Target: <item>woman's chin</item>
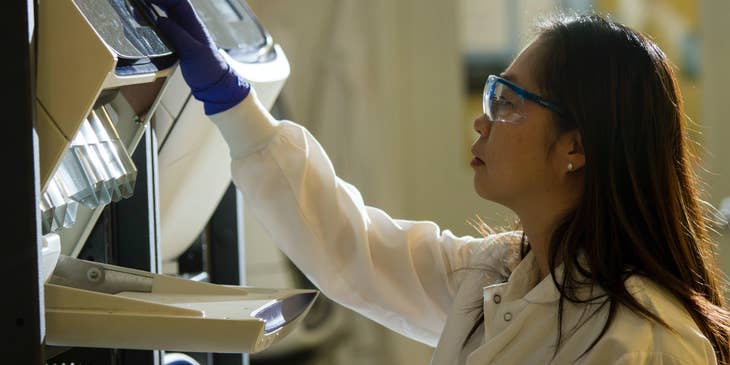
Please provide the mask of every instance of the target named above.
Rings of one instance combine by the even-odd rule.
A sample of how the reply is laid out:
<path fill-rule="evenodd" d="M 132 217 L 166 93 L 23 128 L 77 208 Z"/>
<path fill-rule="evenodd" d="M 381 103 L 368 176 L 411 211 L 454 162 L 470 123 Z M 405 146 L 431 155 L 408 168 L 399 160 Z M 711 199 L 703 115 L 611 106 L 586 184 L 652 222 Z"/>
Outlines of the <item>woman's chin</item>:
<path fill-rule="evenodd" d="M 500 191 L 495 190 L 495 184 L 486 180 L 483 176 L 475 176 L 474 181 L 474 189 L 477 195 L 482 198 L 486 200 L 494 202 L 499 204 L 503 204 L 504 198 L 504 194 L 500 195 Z"/>
<path fill-rule="evenodd" d="M 478 195 L 482 198 L 488 200 L 492 200 L 493 198 L 493 192 L 491 192 L 487 184 L 484 183 L 479 177 L 475 176 L 474 181 L 474 189 L 477 194 Z"/>

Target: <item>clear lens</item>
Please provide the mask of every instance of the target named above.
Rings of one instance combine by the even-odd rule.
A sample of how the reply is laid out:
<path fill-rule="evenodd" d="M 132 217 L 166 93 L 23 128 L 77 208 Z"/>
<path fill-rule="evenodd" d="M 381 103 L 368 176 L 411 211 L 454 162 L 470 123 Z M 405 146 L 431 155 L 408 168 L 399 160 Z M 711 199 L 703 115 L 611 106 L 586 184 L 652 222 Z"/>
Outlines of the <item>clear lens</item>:
<path fill-rule="evenodd" d="M 518 121 L 524 117 L 524 99 L 507 85 L 494 76 L 490 76 L 487 81 L 485 86 L 483 100 L 483 106 L 484 112 L 491 121 L 496 122 L 506 122 L 510 123 Z"/>

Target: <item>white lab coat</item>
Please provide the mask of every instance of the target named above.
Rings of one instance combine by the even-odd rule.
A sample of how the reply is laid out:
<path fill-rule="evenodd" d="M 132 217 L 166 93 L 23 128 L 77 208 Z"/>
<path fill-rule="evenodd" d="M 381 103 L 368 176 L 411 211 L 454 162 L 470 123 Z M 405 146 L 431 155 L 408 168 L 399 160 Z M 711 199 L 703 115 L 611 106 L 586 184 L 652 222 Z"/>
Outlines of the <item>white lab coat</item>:
<path fill-rule="evenodd" d="M 431 222 L 394 219 L 381 210 L 365 205 L 357 189 L 336 176 L 330 160 L 316 140 L 305 128 L 288 121 L 276 121 L 261 105 L 253 94 L 230 110 L 211 116 L 229 145 L 232 161 L 232 176 L 246 203 L 277 245 L 322 292 L 330 298 L 403 335 L 436 347 L 431 364 L 546 364 L 552 358 L 557 331 L 557 290 L 550 276 L 541 281 L 532 252 L 519 261 L 519 232 L 494 235 L 486 238 L 458 237 Z M 715 364 L 716 360 L 711 345 L 676 299 L 660 287 L 645 279 L 633 276 L 626 283 L 639 302 L 662 318 L 677 331 L 678 335 L 621 307 L 611 327 L 591 351 L 577 359 L 603 328 L 607 313 L 605 306 L 575 331 L 570 331 L 581 316 L 596 306 L 565 303 L 564 340 L 552 363 L 608 364 Z M 466 336 L 483 309 L 485 325 L 476 333 L 471 346 L 463 347 Z"/>

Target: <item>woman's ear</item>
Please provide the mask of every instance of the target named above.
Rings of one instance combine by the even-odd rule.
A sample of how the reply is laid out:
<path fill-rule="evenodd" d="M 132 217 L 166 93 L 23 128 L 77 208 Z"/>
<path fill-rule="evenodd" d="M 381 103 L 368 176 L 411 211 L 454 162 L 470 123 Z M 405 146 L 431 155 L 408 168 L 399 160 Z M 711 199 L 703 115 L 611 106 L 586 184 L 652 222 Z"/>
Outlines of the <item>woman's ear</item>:
<path fill-rule="evenodd" d="M 564 132 L 558 137 L 555 150 L 554 161 L 556 172 L 561 175 L 564 174 L 569 174 L 578 171 L 584 167 L 585 163 L 585 155 L 581 135 L 577 129 L 568 132 Z"/>
<path fill-rule="evenodd" d="M 577 171 L 581 169 L 585 166 L 585 153 L 580 132 L 576 128 L 575 130 L 565 133 L 563 138 L 565 138 L 563 142 L 565 147 L 564 154 L 566 158 L 566 168 L 571 172 Z"/>

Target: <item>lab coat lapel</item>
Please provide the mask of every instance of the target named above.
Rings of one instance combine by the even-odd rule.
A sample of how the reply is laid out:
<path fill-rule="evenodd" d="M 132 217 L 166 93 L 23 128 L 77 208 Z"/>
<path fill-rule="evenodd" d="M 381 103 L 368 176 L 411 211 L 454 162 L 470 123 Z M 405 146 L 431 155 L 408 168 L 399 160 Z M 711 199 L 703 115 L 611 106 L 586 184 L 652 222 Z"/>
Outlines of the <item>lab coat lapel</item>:
<path fill-rule="evenodd" d="M 484 246 L 485 250 L 473 254 L 474 264 L 468 267 L 477 267 L 481 264 L 491 268 L 491 270 L 468 270 L 455 295 L 452 304 L 446 323 L 431 361 L 431 365 L 451 365 L 456 363 L 460 357 L 466 337 L 483 311 L 484 297 L 484 287 L 505 282 L 515 268 L 521 262 L 521 235 L 494 235 L 490 244 Z"/>
<path fill-rule="evenodd" d="M 461 352 L 466 337 L 482 311 L 481 303 L 483 303 L 482 292 L 484 273 L 475 272 L 468 275 L 463 281 L 455 296 L 447 321 L 431 360 L 431 365 L 448 365 L 455 364 Z"/>
<path fill-rule="evenodd" d="M 536 260 L 531 251 L 514 271 L 506 286 L 505 299 L 509 301 L 522 301 L 522 309 L 515 313 L 511 324 L 495 336 L 486 337 L 486 343 L 467 356 L 466 365 L 481 365 L 494 363 L 495 359 L 516 337 L 526 333 L 525 328 L 529 328 L 530 324 L 529 319 L 533 314 L 537 307 L 555 304 L 553 308 L 557 310 L 557 302 L 560 297 L 560 293 L 551 276 L 547 276 L 535 285 L 535 281 L 539 279 Z M 591 286 L 582 286 L 577 293 L 578 297 L 585 300 L 594 296 L 596 289 L 600 295 L 602 291 Z M 555 271 L 555 280 L 561 283 L 564 273 L 564 266 L 560 265 Z M 567 313 L 564 322 L 570 328 L 576 324 L 578 320 Z M 578 254 L 582 264 L 586 264 L 584 255 Z"/>
<path fill-rule="evenodd" d="M 513 307 L 516 311 L 511 324 L 497 333 L 485 334 L 485 343 L 469 355 L 466 360 L 467 365 L 475 365 L 490 364 L 501 351 L 518 336 L 524 324 L 523 311 L 532 310 L 522 298 L 534 292 L 537 297 L 547 300 L 547 296 L 551 295 L 552 291 L 548 287 L 550 283 L 546 281 L 535 287 L 535 282 L 539 276 L 534 254 L 531 250 L 527 255 L 512 272 L 507 283 L 484 288 L 484 296 L 491 298 L 493 290 L 500 290 L 502 297 L 502 305 L 512 302 L 516 304 L 522 301 L 518 306 Z M 496 321 L 502 319 L 492 318 L 485 318 L 486 321 Z M 489 326 L 485 324 L 485 333 Z M 488 311 L 484 307 L 485 315 Z"/>

